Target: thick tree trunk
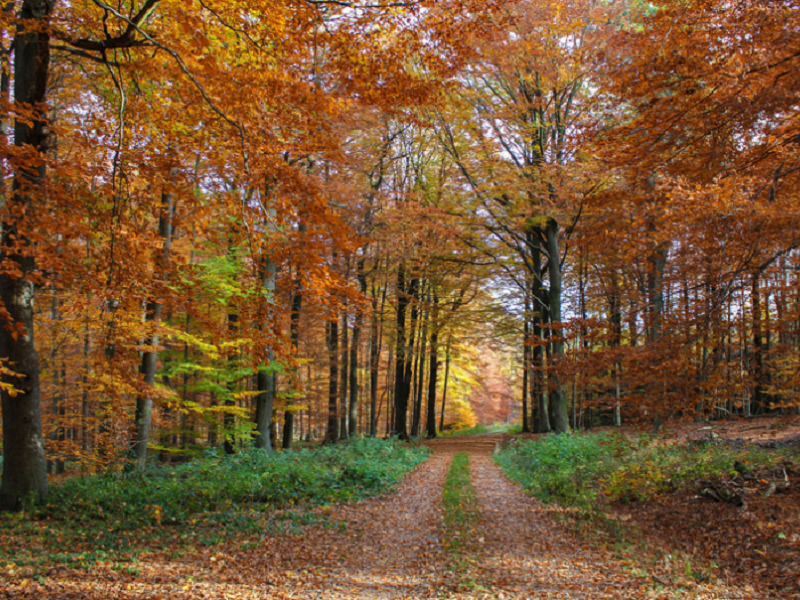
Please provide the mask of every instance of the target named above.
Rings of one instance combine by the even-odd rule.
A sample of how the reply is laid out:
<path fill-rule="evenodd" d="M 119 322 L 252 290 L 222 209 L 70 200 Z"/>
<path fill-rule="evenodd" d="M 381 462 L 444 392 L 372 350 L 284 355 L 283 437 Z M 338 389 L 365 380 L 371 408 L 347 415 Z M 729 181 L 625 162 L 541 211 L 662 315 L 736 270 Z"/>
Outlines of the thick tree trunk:
<path fill-rule="evenodd" d="M 547 223 L 546 229 L 547 251 L 549 255 L 549 266 L 548 273 L 550 281 L 550 330 L 552 349 L 552 364 L 548 364 L 548 386 L 551 391 L 549 401 L 551 422 L 555 431 L 560 434 L 569 430 L 569 420 L 567 398 L 557 372 L 559 364 L 563 358 L 564 344 L 562 336 L 561 313 L 561 292 L 562 288 L 559 243 L 559 225 L 554 219 L 550 218 Z"/>
<path fill-rule="evenodd" d="M 3 258 L 9 265 L 0 276 L 0 298 L 7 313 L 7 322 L 0 325 L 0 356 L 9 361 L 2 366 L 12 369 L 15 375 L 3 374 L 2 383 L 19 391 L 12 396 L 6 387 L 0 392 L 3 421 L 3 473 L 0 485 L 0 510 L 17 510 L 26 498 L 42 499 L 48 491 L 41 425 L 39 362 L 34 339 L 34 285 L 30 278 L 36 270 L 35 259 L 25 247 L 28 243 L 24 230 L 25 224 L 9 220 L 3 224 L 0 249 Z M 35 23 L 37 27 L 26 26 L 17 31 L 14 42 L 15 105 L 45 109 L 49 63 L 49 25 L 54 3 L 46 0 L 23 0 L 19 15 L 20 19 Z M 47 127 L 42 117 L 38 115 L 33 120 L 16 119 L 14 135 L 15 145 L 18 149 L 29 148 L 40 165 L 16 167 L 11 214 L 30 215 L 35 207 L 37 190 L 45 175 L 45 158 L 47 150 Z M 12 331 L 14 325 L 22 327 L 22 332 Z"/>

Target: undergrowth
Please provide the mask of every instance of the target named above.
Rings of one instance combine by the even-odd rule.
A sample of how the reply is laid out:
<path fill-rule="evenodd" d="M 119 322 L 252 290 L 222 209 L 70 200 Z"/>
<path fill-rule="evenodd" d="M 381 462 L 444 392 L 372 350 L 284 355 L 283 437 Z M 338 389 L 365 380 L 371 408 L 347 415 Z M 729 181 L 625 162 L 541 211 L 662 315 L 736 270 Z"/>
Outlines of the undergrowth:
<path fill-rule="evenodd" d="M 298 505 L 317 505 L 358 499 L 384 492 L 427 457 L 429 450 L 392 440 L 361 439 L 330 446 L 272 453 L 261 450 L 248 450 L 232 456 L 209 453 L 183 465 L 150 467 L 144 473 L 120 473 L 68 478 L 62 483 L 52 486 L 46 504 L 28 512 L 0 515 L 0 564 L 35 565 L 62 563 L 72 566 L 88 566 L 104 561 L 134 560 L 137 553 L 167 544 L 181 546 L 212 545 L 221 543 L 233 535 L 258 535 L 282 525 L 287 529 L 324 520 L 324 516 L 294 509 Z"/>
<path fill-rule="evenodd" d="M 733 464 L 738 462 L 755 471 L 772 466 L 788 458 L 785 452 L 755 448 L 739 449 L 719 444 L 658 444 L 658 438 L 644 435 L 634 439 L 620 434 L 588 434 L 566 434 L 545 436 L 538 439 L 512 442 L 496 456 L 496 461 L 511 479 L 515 480 L 525 489 L 542 500 L 587 509 L 598 509 L 603 501 L 644 501 L 667 491 L 691 486 L 699 479 L 726 478 L 737 474 Z"/>

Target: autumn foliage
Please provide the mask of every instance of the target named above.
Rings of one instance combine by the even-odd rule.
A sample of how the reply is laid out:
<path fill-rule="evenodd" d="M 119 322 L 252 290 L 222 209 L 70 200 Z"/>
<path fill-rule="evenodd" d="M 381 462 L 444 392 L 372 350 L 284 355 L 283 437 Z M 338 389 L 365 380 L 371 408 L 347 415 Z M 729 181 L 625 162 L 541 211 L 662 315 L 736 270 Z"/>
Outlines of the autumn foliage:
<path fill-rule="evenodd" d="M 633 419 L 653 422 L 797 410 L 800 349 L 798 286 L 798 114 L 800 39 L 794 5 L 788 2 L 595 3 L 578 0 L 563 2 L 330 2 L 323 0 L 83 3 L 24 0 L 0 11 L 3 31 L 2 130 L 3 259 L 0 265 L 4 325 L 0 361 L 4 432 L 3 506 L 18 507 L 26 493 L 46 494 L 45 460 L 54 474 L 69 465 L 87 472 L 184 458 L 205 447 L 238 448 L 367 435 L 434 436 L 443 426 L 517 418 L 525 430 L 556 431 Z"/>

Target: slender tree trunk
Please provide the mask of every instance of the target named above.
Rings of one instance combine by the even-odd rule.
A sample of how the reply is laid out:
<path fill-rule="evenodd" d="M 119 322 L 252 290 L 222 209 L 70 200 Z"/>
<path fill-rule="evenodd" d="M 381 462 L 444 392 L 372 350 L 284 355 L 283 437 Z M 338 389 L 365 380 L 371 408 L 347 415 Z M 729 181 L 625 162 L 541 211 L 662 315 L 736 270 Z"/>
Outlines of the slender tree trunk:
<path fill-rule="evenodd" d="M 612 352 L 618 353 L 621 344 L 622 322 L 618 282 L 616 273 L 612 273 L 611 278 L 610 303 L 610 311 L 611 335 L 610 344 L 612 347 Z M 613 370 L 613 377 L 615 389 L 614 426 L 621 427 L 621 410 L 620 367 L 618 359 L 615 359 Z"/>
<path fill-rule="evenodd" d="M 522 365 L 523 369 L 522 386 L 522 408 L 521 421 L 522 433 L 530 432 L 528 417 L 528 398 L 530 359 L 530 304 L 529 291 L 526 284 L 524 305 L 523 340 L 523 356 Z"/>
<path fill-rule="evenodd" d="M 762 332 L 762 315 L 760 287 L 760 277 L 758 272 L 754 272 L 752 278 L 752 294 L 751 298 L 752 310 L 752 321 L 753 357 L 752 375 L 753 379 L 753 397 L 750 409 L 752 414 L 759 414 L 763 411 L 764 395 L 763 343 Z"/>
<path fill-rule="evenodd" d="M 426 427 L 426 436 L 428 440 L 437 437 L 436 428 L 436 388 L 439 362 L 438 361 L 438 340 L 439 332 L 438 295 L 434 291 L 433 300 L 431 327 L 430 358 L 429 369 L 428 392 Z"/>
<path fill-rule="evenodd" d="M 348 434 L 347 418 L 348 416 L 348 403 L 349 397 L 348 393 L 349 381 L 349 337 L 348 314 L 346 308 L 342 316 L 340 332 L 341 346 L 340 369 L 340 383 L 339 387 L 340 395 L 340 439 L 348 439 Z"/>
<path fill-rule="evenodd" d="M 266 349 L 267 364 L 261 364 L 256 375 L 256 429 L 254 443 L 255 447 L 271 451 L 273 447 L 273 441 L 271 435 L 271 429 L 276 383 L 273 364 L 275 359 L 274 350 L 271 346 Z M 260 272 L 262 288 L 270 299 L 274 299 L 276 290 L 277 266 L 266 254 L 262 259 Z M 258 328 L 263 335 L 270 329 L 269 306 L 265 303 Z"/>
<path fill-rule="evenodd" d="M 228 397 L 225 401 L 226 408 L 223 419 L 224 427 L 224 439 L 223 444 L 224 452 L 229 455 L 235 453 L 235 416 L 231 410 L 237 405 L 234 399 L 234 394 L 236 386 L 236 381 L 232 378 L 227 383 L 228 393 Z M 228 313 L 227 318 L 229 335 L 234 339 L 238 331 L 239 315 L 236 313 Z M 234 373 L 237 365 L 237 354 L 236 350 L 231 350 L 228 359 L 230 373 Z"/>
<path fill-rule="evenodd" d="M 405 267 L 401 264 L 398 269 L 397 280 L 397 307 L 396 330 L 395 359 L 395 378 L 393 410 L 394 414 L 392 430 L 392 434 L 404 439 L 408 439 L 407 422 L 407 404 L 408 398 L 404 391 L 405 385 L 405 369 L 407 349 L 406 344 L 406 311 L 409 300 L 409 294 L 405 282 Z"/>
<path fill-rule="evenodd" d="M 348 435 L 352 438 L 358 435 L 359 398 L 358 369 L 358 354 L 363 324 L 363 310 L 360 306 L 356 306 L 355 317 L 351 344 L 349 365 L 350 369 L 349 375 L 350 381 L 349 421 Z M 366 295 L 367 287 L 366 276 L 364 272 L 364 258 L 362 257 L 357 262 L 356 268 L 361 294 Z"/>
<path fill-rule="evenodd" d="M 325 438 L 325 443 L 337 443 L 339 439 L 338 396 L 338 383 L 339 371 L 338 367 L 339 357 L 339 346 L 338 317 L 334 315 L 329 321 L 328 326 L 329 372 L 329 387 L 328 420 Z"/>
<path fill-rule="evenodd" d="M 418 296 L 419 284 L 419 278 L 413 278 L 409 285 L 408 292 L 411 302 L 411 312 L 409 332 L 409 337 L 405 349 L 405 362 L 403 378 L 403 382 L 401 390 L 403 395 L 402 404 L 405 408 L 403 417 L 406 422 L 408 420 L 408 410 L 411 397 L 412 377 L 413 373 L 412 369 L 414 356 L 414 349 L 416 341 L 419 310 Z M 408 439 L 408 427 L 406 423 L 404 436 L 401 435 L 401 439 Z"/>
<path fill-rule="evenodd" d="M 427 311 L 422 315 L 422 326 L 419 338 L 418 350 L 418 354 L 416 358 L 416 373 L 417 371 L 414 405 L 414 415 L 412 423 L 412 437 L 418 437 L 420 432 L 422 409 L 423 387 L 425 366 L 425 359 L 427 355 Z"/>
<path fill-rule="evenodd" d="M 444 431 L 444 421 L 448 386 L 451 355 L 451 341 L 449 339 L 446 347 L 445 368 L 443 391 L 443 395 L 439 430 Z"/>
<path fill-rule="evenodd" d="M 372 311 L 370 325 L 370 347 L 369 351 L 370 357 L 370 428 L 369 426 L 370 437 L 377 437 L 378 413 L 378 405 L 377 407 L 378 393 L 379 359 L 379 346 L 378 333 L 379 335 L 378 320 L 379 316 L 377 310 L 378 305 L 375 288 L 373 282 L 372 291 Z M 385 297 L 385 288 L 384 290 L 384 299 Z"/>
<path fill-rule="evenodd" d="M 143 375 L 145 387 L 144 392 L 137 397 L 135 417 L 136 431 L 136 441 L 134 447 L 137 463 L 137 469 L 141 470 L 145 467 L 152 420 L 153 398 L 158 358 L 158 350 L 159 338 L 156 332 L 161 315 L 162 306 L 158 300 L 152 299 L 147 301 L 145 318 L 154 332 L 145 341 L 146 348 L 142 355 L 142 361 L 140 370 Z M 172 230 L 172 224 L 174 209 L 172 195 L 167 191 L 163 191 L 161 199 L 161 213 L 159 219 L 159 234 L 162 239 L 162 249 L 157 264 L 157 276 L 163 283 L 166 279 L 171 248 Z M 154 297 L 158 296 L 157 292 Z"/>
<path fill-rule="evenodd" d="M 290 338 L 294 352 L 297 353 L 299 345 L 299 331 L 300 313 L 302 306 L 302 295 L 301 282 L 298 276 L 295 285 L 295 290 L 291 302 L 290 327 Z M 288 404 L 284 414 L 283 442 L 282 446 L 285 450 L 291 448 L 294 435 L 294 423 L 295 417 L 294 412 Z M 297 388 L 299 384 L 299 374 L 296 366 L 293 370 L 293 387 Z"/>
<path fill-rule="evenodd" d="M 3 383 L 19 390 L 13 397 L 5 387 L 0 393 L 3 419 L 3 471 L 0 486 L 0 510 L 17 510 L 26 497 L 44 498 L 48 490 L 41 424 L 39 361 L 34 340 L 34 285 L 31 277 L 36 271 L 35 258 L 25 247 L 29 245 L 24 222 L 9 220 L 2 225 L 1 254 L 8 265 L 0 277 L 0 298 L 11 323 L 23 328 L 22 332 L 13 334 L 7 326 L 0 327 L 0 356 L 9 362 L 3 366 L 11 367 L 15 374 L 2 376 Z M 23 0 L 19 17 L 38 26 L 19 28 L 14 41 L 15 105 L 45 108 L 49 65 L 49 25 L 54 3 L 46 0 Z M 45 158 L 47 150 L 47 128 L 42 113 L 31 119 L 16 119 L 14 141 L 17 149 L 29 149 L 40 164 L 36 166 L 16 167 L 11 215 L 30 215 L 38 205 L 36 196 L 45 176 Z"/>

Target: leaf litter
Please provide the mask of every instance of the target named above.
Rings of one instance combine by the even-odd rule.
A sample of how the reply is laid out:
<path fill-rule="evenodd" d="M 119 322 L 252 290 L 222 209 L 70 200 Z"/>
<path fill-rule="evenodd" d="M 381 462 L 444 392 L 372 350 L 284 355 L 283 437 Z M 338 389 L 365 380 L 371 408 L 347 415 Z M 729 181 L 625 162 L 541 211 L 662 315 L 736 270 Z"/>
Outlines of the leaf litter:
<path fill-rule="evenodd" d="M 0 598 L 27 599 L 92 600 L 101 598 L 193 600 L 200 599 L 427 599 L 445 600 L 532 598 L 541 599 L 649 599 L 684 598 L 724 600 L 765 598 L 764 592 L 714 581 L 672 580 L 666 583 L 633 560 L 595 542 L 592 536 L 570 530 L 559 517 L 559 509 L 539 503 L 506 479 L 490 457 L 502 436 L 488 435 L 432 441 L 433 455 L 410 474 L 392 494 L 355 503 L 317 508 L 308 523 L 292 530 L 242 534 L 202 548 L 189 547 L 177 554 L 172 546 L 140 555 L 138 561 L 123 569 L 114 564 L 102 564 L 90 570 L 59 567 L 34 578 L 24 571 L 0 570 Z M 442 488 L 452 457 L 462 451 L 469 455 L 473 483 L 481 516 L 470 547 L 469 573 L 456 573 L 444 548 Z"/>

